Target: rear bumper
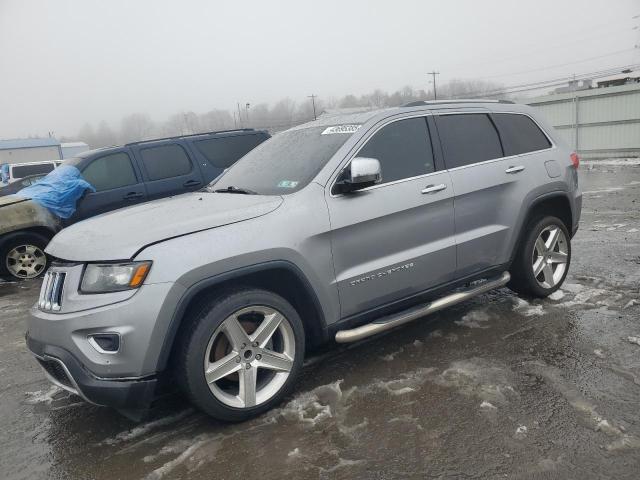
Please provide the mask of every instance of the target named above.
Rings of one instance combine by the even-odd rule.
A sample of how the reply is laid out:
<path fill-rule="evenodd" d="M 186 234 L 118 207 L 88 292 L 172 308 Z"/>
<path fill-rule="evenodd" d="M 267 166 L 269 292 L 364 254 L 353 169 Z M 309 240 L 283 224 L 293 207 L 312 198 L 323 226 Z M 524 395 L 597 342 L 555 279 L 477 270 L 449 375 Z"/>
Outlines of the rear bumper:
<path fill-rule="evenodd" d="M 81 397 L 90 403 L 120 409 L 130 409 L 135 410 L 148 408 L 155 397 L 158 381 L 156 377 L 123 378 L 101 378 L 94 375 L 90 372 L 70 353 L 62 348 L 46 344 L 31 338 L 27 334 L 26 339 L 27 346 L 43 368 L 46 376 L 54 384 Z"/>

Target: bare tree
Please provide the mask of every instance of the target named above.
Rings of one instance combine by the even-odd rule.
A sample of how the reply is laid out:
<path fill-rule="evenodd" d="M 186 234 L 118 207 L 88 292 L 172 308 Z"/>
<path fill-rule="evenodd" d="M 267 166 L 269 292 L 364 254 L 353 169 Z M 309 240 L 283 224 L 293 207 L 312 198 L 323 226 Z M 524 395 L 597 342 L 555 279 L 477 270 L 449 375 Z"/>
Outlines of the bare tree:
<path fill-rule="evenodd" d="M 121 129 L 120 140 L 124 143 L 143 140 L 151 138 L 155 129 L 155 125 L 148 115 L 139 113 L 134 113 L 123 118 L 121 124 Z"/>

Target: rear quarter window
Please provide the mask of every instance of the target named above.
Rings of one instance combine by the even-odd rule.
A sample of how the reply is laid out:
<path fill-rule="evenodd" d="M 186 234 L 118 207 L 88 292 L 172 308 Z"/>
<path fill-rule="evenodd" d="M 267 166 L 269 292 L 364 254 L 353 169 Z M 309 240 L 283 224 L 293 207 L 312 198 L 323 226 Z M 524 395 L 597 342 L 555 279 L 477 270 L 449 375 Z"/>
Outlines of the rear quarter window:
<path fill-rule="evenodd" d="M 500 134 L 506 156 L 522 154 L 546 149 L 551 147 L 551 143 L 544 133 L 530 117 L 522 114 L 507 114 L 499 113 L 492 115 Z"/>
<path fill-rule="evenodd" d="M 39 164 L 15 166 L 13 166 L 12 171 L 13 178 L 21 178 L 32 175 L 42 174 L 46 174 L 54 170 L 54 163 L 48 164 Z"/>
<path fill-rule="evenodd" d="M 211 164 L 216 167 L 223 169 L 230 167 L 239 159 L 258 145 L 267 139 L 267 135 L 262 134 L 254 135 L 241 135 L 213 138 L 202 140 L 198 140 L 194 142 L 196 148 L 206 159 Z"/>

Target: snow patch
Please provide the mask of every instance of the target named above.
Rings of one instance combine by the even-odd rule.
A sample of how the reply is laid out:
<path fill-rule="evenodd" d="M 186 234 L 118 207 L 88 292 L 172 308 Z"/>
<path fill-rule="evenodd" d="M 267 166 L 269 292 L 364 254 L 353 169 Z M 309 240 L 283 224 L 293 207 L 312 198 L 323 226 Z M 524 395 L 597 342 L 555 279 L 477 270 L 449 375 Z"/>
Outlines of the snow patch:
<path fill-rule="evenodd" d="M 554 301 L 557 301 L 563 298 L 564 298 L 564 293 L 561 289 L 557 290 L 547 297 L 550 299 Z"/>
<path fill-rule="evenodd" d="M 480 408 L 483 409 L 493 410 L 497 410 L 497 407 L 495 406 L 491 403 L 487 401 L 482 401 L 480 405 Z"/>
<path fill-rule="evenodd" d="M 384 361 L 389 362 L 393 361 L 397 356 L 404 352 L 404 348 L 401 347 L 400 349 L 389 354 L 381 356 L 380 358 Z"/>
<path fill-rule="evenodd" d="M 527 317 L 534 316 L 540 316 L 545 314 L 545 312 L 542 305 L 532 305 L 524 299 L 517 297 L 512 297 L 515 303 L 513 309 L 513 310 L 518 312 Z"/>
<path fill-rule="evenodd" d="M 170 473 L 176 468 L 192 458 L 198 449 L 200 449 L 207 441 L 206 439 L 202 439 L 192 444 L 187 448 L 177 457 L 149 473 L 145 478 L 147 480 L 158 480 Z"/>
<path fill-rule="evenodd" d="M 301 450 L 297 447 L 293 450 L 291 451 L 286 455 L 290 458 L 295 458 L 301 456 L 300 451 Z"/>
<path fill-rule="evenodd" d="M 595 349 L 593 352 L 597 357 L 603 359 L 606 357 L 604 353 L 601 349 Z"/>
<path fill-rule="evenodd" d="M 314 426 L 321 422 L 334 416 L 339 409 L 343 408 L 344 401 L 350 396 L 354 389 L 344 392 L 341 390 L 342 379 L 336 381 L 326 385 L 319 386 L 308 392 L 301 393 L 283 407 L 278 413 L 287 420 L 297 421 L 307 426 Z"/>
<path fill-rule="evenodd" d="M 499 366 L 480 358 L 473 358 L 468 360 L 455 361 L 435 379 L 435 383 L 443 386 L 456 388 L 462 395 L 474 396 L 493 405 L 509 403 L 510 399 L 519 395 L 510 384 L 511 372 L 505 367 Z"/>
<path fill-rule="evenodd" d="M 363 460 L 351 460 L 347 459 L 339 458 L 338 463 L 332 467 L 328 468 L 324 468 L 320 467 L 319 468 L 321 474 L 329 474 L 334 472 L 339 469 L 352 466 L 360 465 L 366 462 Z"/>
<path fill-rule="evenodd" d="M 583 191 L 583 195 L 590 195 L 595 194 L 610 193 L 625 190 L 625 188 L 623 187 L 610 187 L 602 189 L 589 191 Z"/>
<path fill-rule="evenodd" d="M 609 158 L 611 159 L 593 160 L 581 160 L 581 163 L 585 166 L 596 166 L 600 165 L 605 166 L 633 166 L 640 165 L 640 158 Z"/>
<path fill-rule="evenodd" d="M 150 431 L 157 428 L 173 424 L 183 419 L 195 411 L 192 409 L 187 409 L 176 414 L 167 416 L 150 422 L 145 423 L 127 431 L 122 432 L 118 434 L 113 438 L 109 438 L 103 441 L 103 444 L 112 445 L 138 438 L 145 435 Z"/>
<path fill-rule="evenodd" d="M 32 392 L 24 392 L 27 397 L 26 404 L 51 404 L 55 399 L 54 397 L 63 390 L 53 384 L 48 391 L 44 392 L 40 390 Z"/>
<path fill-rule="evenodd" d="M 484 310 L 472 310 L 463 316 L 461 320 L 453 321 L 456 325 L 468 328 L 489 328 L 489 326 L 482 323 L 489 321 L 489 314 Z"/>
<path fill-rule="evenodd" d="M 634 305 L 639 305 L 640 303 L 639 301 L 635 299 L 631 299 L 623 306 L 623 310 L 631 307 Z"/>
<path fill-rule="evenodd" d="M 517 438 L 521 439 L 526 437 L 528 432 L 528 428 L 526 426 L 522 425 L 521 425 L 517 427 L 515 434 L 516 438 Z"/>
<path fill-rule="evenodd" d="M 640 337 L 638 336 L 628 336 L 627 339 L 630 343 L 640 346 Z"/>

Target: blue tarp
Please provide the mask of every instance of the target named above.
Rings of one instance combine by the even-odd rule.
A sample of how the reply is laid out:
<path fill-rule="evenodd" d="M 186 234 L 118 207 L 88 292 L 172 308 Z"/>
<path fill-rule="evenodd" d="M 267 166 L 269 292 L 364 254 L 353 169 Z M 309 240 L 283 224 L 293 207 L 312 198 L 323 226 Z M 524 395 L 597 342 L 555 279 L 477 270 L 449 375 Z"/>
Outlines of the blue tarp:
<path fill-rule="evenodd" d="M 28 198 L 46 208 L 59 217 L 66 219 L 72 216 L 76 209 L 76 203 L 82 196 L 86 190 L 95 192 L 94 187 L 82 178 L 80 171 L 75 167 L 68 165 L 64 165 L 57 168 L 36 183 L 20 190 L 16 195 L 24 198 Z"/>

